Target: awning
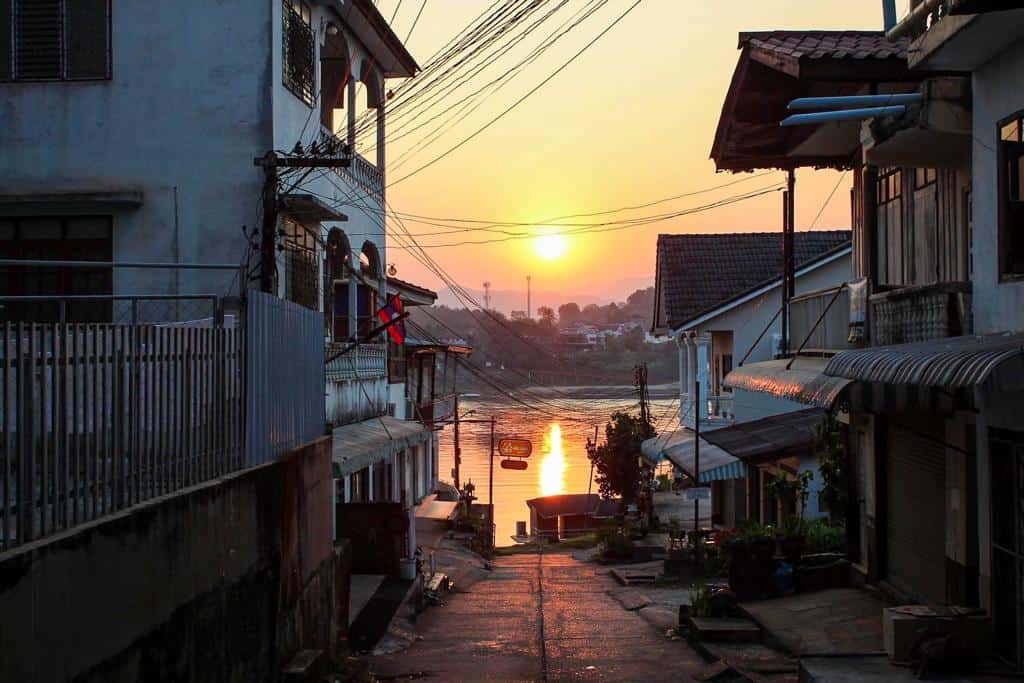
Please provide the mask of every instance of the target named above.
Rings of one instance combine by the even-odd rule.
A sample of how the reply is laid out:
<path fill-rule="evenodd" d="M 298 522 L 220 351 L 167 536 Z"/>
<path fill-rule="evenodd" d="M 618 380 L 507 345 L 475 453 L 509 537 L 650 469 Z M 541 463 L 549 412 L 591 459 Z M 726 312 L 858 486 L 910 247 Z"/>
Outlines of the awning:
<path fill-rule="evenodd" d="M 815 428 L 824 421 L 826 413 L 822 408 L 810 408 L 741 423 L 707 432 L 703 438 L 748 464 L 757 464 L 792 457 L 808 455 L 813 451 Z"/>
<path fill-rule="evenodd" d="M 416 421 L 406 421 L 387 416 L 382 416 L 338 427 L 333 430 L 333 471 L 336 478 L 354 473 L 376 462 L 389 458 L 400 451 L 431 440 L 432 432 Z"/>
<path fill-rule="evenodd" d="M 797 357 L 793 359 L 782 359 L 748 364 L 735 369 L 726 376 L 723 384 L 734 389 L 763 393 L 793 401 L 823 408 L 830 409 L 843 390 L 852 381 L 846 378 L 826 375 L 825 370 L 829 360 L 821 358 Z M 787 369 L 790 360 L 793 364 Z"/>
<path fill-rule="evenodd" d="M 947 390 L 972 388 L 983 385 L 994 390 L 1006 392 L 1024 390 L 1024 334 L 1003 333 L 991 335 L 954 337 L 907 344 L 868 348 L 841 352 L 832 358 L 825 369 L 826 374 L 841 381 L 859 381 L 871 383 L 931 387 Z"/>
<path fill-rule="evenodd" d="M 281 212 L 294 218 L 301 223 L 313 223 L 321 221 L 348 221 L 348 216 L 336 210 L 315 196 L 308 194 L 292 193 L 281 195 L 279 199 Z"/>
<path fill-rule="evenodd" d="M 689 477 L 693 478 L 695 455 L 694 451 L 695 443 L 694 435 L 688 431 L 678 431 L 667 436 L 663 435 L 645 440 L 642 444 L 641 449 L 645 457 L 653 462 L 659 462 L 665 458 Z M 700 483 L 715 481 L 742 478 L 746 476 L 746 467 L 742 462 L 722 449 L 707 442 L 702 434 L 700 441 Z"/>

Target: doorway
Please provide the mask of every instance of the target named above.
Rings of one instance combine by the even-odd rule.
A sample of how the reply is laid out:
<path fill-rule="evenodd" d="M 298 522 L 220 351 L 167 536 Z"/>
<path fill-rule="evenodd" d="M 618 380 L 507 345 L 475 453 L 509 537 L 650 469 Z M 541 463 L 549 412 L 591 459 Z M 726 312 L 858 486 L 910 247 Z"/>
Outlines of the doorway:
<path fill-rule="evenodd" d="M 992 601 L 996 653 L 1019 668 L 1024 666 L 1024 433 L 1005 430 L 992 430 L 990 434 L 992 553 Z"/>

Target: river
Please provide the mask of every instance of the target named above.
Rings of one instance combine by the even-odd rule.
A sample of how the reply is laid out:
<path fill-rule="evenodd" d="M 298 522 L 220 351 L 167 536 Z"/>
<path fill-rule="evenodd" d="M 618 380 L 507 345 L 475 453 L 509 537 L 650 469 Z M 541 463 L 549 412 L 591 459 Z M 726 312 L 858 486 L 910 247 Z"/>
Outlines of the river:
<path fill-rule="evenodd" d="M 545 412 L 529 409 L 509 398 L 464 398 L 460 400 L 460 413 L 468 420 L 495 420 L 495 438 L 528 438 L 533 444 L 533 451 L 525 471 L 502 469 L 497 455 L 494 464 L 494 489 L 496 546 L 512 545 L 516 521 L 526 521 L 529 527 L 529 510 L 524 501 L 537 497 L 566 493 L 587 493 L 592 473 L 586 451 L 587 438 L 593 439 L 598 425 L 599 439 L 603 443 L 606 422 L 615 410 L 626 410 L 637 414 L 637 400 L 630 387 L 621 387 L 617 392 L 601 392 L 605 398 L 566 398 L 556 392 L 550 393 L 539 402 L 529 401 Z M 490 443 L 490 425 L 486 423 L 464 421 L 460 425 L 460 439 L 462 451 L 461 483 L 473 482 L 478 502 L 486 504 L 488 500 L 488 462 Z M 447 425 L 440 436 L 439 475 L 442 480 L 450 482 L 453 465 L 453 428 Z M 672 412 L 676 404 L 666 399 L 653 399 L 651 411 L 655 422 L 668 430 L 679 424 Z M 593 483 L 590 491 L 598 493 L 597 484 Z M 606 398 L 610 393 L 620 398 Z"/>

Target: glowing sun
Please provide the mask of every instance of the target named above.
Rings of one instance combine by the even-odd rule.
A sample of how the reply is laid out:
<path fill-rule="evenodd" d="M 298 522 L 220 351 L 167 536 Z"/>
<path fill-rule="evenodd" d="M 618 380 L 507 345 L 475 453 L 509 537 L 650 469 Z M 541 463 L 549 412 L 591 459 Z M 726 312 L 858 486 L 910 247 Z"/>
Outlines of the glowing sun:
<path fill-rule="evenodd" d="M 534 246 L 537 253 L 543 260 L 555 260 L 562 256 L 566 250 L 566 241 L 561 235 L 544 235 L 534 238 Z"/>

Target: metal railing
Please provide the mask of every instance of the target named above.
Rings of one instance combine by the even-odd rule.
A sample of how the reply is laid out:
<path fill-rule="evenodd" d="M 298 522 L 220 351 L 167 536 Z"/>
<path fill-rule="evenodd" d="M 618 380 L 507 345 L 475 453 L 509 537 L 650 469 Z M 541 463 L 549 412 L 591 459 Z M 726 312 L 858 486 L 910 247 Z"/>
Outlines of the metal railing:
<path fill-rule="evenodd" d="M 244 464 L 244 416 L 243 337 L 239 331 L 218 327 L 99 324 L 7 323 L 0 326 L 0 409 L 0 547 L 7 549 L 239 469 Z"/>
<path fill-rule="evenodd" d="M 342 381 L 360 379 L 374 379 L 387 377 L 388 371 L 386 360 L 386 348 L 384 344 L 360 344 L 346 353 L 330 361 L 327 367 L 327 381 Z M 330 357 L 347 346 L 347 343 L 335 342 L 327 342 L 326 347 L 326 356 Z"/>
<path fill-rule="evenodd" d="M 848 344 L 850 309 L 848 290 L 844 285 L 802 294 L 790 300 L 789 319 L 791 340 L 797 344 L 803 343 L 802 352 L 838 351 L 847 349 Z"/>

